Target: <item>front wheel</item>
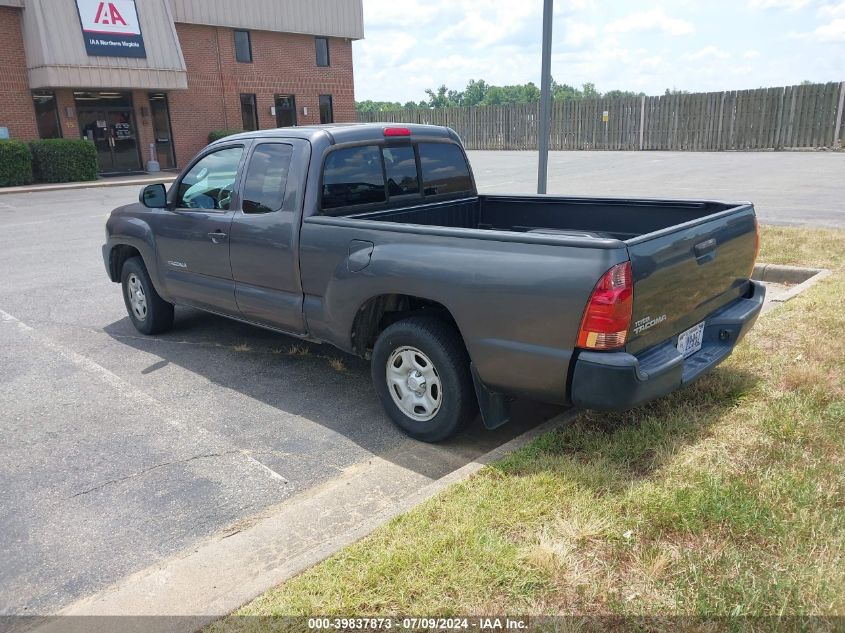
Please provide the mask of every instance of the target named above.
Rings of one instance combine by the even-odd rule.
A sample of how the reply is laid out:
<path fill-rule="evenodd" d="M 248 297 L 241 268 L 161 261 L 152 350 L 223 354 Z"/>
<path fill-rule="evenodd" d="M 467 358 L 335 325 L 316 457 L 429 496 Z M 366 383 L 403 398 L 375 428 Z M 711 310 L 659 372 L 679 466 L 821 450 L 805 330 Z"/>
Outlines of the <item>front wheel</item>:
<path fill-rule="evenodd" d="M 150 335 L 160 333 L 170 329 L 174 319 L 174 306 L 160 297 L 153 286 L 146 268 L 140 256 L 128 259 L 124 264 L 121 273 L 121 282 L 125 304 L 129 316 L 135 328 L 141 333 Z"/>
<path fill-rule="evenodd" d="M 414 317 L 394 323 L 382 332 L 374 346 L 371 369 L 374 385 L 382 404 L 392 421 L 411 437 L 428 442 L 444 440 L 457 432 L 473 417 L 477 405 L 469 368 L 469 358 L 462 341 L 455 329 L 443 320 L 431 317 Z"/>

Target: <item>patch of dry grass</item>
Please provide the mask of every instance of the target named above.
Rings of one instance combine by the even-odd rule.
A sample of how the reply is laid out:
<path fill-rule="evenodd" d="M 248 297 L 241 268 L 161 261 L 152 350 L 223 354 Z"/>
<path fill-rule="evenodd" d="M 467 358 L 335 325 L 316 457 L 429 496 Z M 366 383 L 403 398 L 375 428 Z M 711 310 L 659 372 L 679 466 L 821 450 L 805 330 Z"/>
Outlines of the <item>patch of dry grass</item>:
<path fill-rule="evenodd" d="M 331 357 L 328 362 L 330 367 L 335 371 L 339 372 L 343 372 L 347 371 L 346 365 L 342 359 L 335 357 Z"/>

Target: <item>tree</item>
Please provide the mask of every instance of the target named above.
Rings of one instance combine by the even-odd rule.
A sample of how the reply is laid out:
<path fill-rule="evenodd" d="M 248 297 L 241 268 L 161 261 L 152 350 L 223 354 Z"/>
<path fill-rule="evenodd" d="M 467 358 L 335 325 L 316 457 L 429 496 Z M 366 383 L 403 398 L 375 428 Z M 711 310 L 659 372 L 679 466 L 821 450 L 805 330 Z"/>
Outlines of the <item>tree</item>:
<path fill-rule="evenodd" d="M 589 82 L 582 85 L 582 92 L 583 98 L 600 98 L 601 94 L 596 89 L 594 84 Z"/>
<path fill-rule="evenodd" d="M 537 103 L 540 98 L 540 88 L 533 83 L 498 86 L 489 84 L 483 79 L 470 79 L 463 91 L 451 90 L 443 83 L 436 89 L 426 88 L 427 100 L 420 101 L 418 105 L 411 101 L 406 102 L 404 108 L 438 108 L 461 106 L 494 105 L 520 103 Z M 598 91 L 594 83 L 590 82 L 584 83 L 580 89 L 566 84 L 559 84 L 552 78 L 551 87 L 553 99 L 563 101 L 581 99 L 593 99 L 602 97 L 602 93 Z M 401 108 L 400 103 L 364 101 L 355 105 L 359 111 L 381 111 Z M 603 94 L 607 98 L 624 98 L 644 96 L 643 92 L 626 91 L 616 89 Z M 679 94 L 685 92 L 674 90 L 670 94 Z"/>
<path fill-rule="evenodd" d="M 429 96 L 428 103 L 428 107 L 438 108 L 461 105 L 462 93 L 452 90 L 448 90 L 444 83 L 438 88 L 436 93 L 431 89 L 426 89 L 425 93 Z"/>
<path fill-rule="evenodd" d="M 397 102 L 381 102 L 369 100 L 354 103 L 357 112 L 380 112 L 393 110 L 397 110 L 402 108 L 401 104 Z"/>
<path fill-rule="evenodd" d="M 577 88 L 564 84 L 558 84 L 552 77 L 551 85 L 552 99 L 564 101 L 583 98 L 582 92 Z"/>
<path fill-rule="evenodd" d="M 602 95 L 603 98 L 613 99 L 618 98 L 623 98 L 640 97 L 645 96 L 645 93 L 641 92 L 626 91 L 618 90 L 612 90 L 607 92 Z"/>
<path fill-rule="evenodd" d="M 477 81 L 473 79 L 471 79 L 463 93 L 463 97 L 461 105 L 472 106 L 478 105 L 483 102 L 490 86 L 482 79 Z"/>

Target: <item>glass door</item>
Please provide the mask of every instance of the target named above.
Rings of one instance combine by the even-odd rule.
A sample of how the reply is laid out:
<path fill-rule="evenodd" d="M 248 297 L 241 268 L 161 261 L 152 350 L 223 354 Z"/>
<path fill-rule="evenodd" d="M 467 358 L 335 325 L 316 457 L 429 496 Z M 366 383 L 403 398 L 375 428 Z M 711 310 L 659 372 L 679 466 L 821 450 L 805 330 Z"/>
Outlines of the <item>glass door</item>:
<path fill-rule="evenodd" d="M 140 170 L 140 161 L 133 115 L 130 109 L 111 110 L 99 109 L 85 109 L 78 112 L 79 123 L 82 136 L 93 142 L 97 150 L 98 160 L 98 170 L 102 173 L 110 173 L 134 171 Z"/>
<path fill-rule="evenodd" d="M 156 147 L 157 159 L 162 169 L 171 169 L 176 167 L 167 95 L 164 93 L 150 93 L 149 98 Z"/>
<path fill-rule="evenodd" d="M 119 172 L 140 170 L 140 165 L 134 118 L 131 110 L 108 111 L 108 119 L 111 135 L 112 161 L 112 171 Z"/>
<path fill-rule="evenodd" d="M 275 99 L 276 117 L 277 127 L 296 126 L 296 112 L 295 99 L 293 95 L 276 95 Z"/>
<path fill-rule="evenodd" d="M 112 159 L 110 134 L 106 112 L 102 110 L 79 110 L 78 115 L 80 130 L 83 137 L 94 143 L 97 151 L 98 161 L 98 172 L 110 171 L 113 163 Z"/>

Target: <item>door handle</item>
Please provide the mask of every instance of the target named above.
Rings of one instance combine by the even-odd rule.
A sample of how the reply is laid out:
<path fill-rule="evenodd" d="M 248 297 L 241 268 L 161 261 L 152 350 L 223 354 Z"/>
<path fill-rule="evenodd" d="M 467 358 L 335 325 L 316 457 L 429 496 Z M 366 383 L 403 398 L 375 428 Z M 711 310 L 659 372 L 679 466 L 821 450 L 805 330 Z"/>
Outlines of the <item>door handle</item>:
<path fill-rule="evenodd" d="M 212 242 L 216 244 L 221 242 L 227 239 L 228 235 L 219 230 L 217 231 L 208 233 L 208 237 L 210 238 Z"/>

